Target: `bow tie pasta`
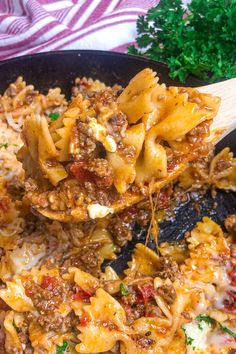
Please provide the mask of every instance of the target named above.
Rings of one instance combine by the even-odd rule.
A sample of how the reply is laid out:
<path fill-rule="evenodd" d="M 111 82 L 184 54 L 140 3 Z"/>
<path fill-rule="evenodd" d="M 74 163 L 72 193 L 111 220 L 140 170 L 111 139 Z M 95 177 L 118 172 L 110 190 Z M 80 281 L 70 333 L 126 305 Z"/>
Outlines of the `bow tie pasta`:
<path fill-rule="evenodd" d="M 26 196 L 33 208 L 49 218 L 64 221 L 78 221 L 101 218 L 121 210 L 140 201 L 147 195 L 158 191 L 180 175 L 190 162 L 200 159 L 208 154 L 212 144 L 202 144 L 210 134 L 210 126 L 219 106 L 220 98 L 205 94 L 200 94 L 197 90 L 190 88 L 170 87 L 160 84 L 155 72 L 147 68 L 136 75 L 123 91 L 117 85 L 111 88 L 97 83 L 80 80 L 76 94 L 61 115 L 51 120 L 40 107 L 26 118 L 23 128 L 24 145 L 19 154 L 32 186 Z"/>

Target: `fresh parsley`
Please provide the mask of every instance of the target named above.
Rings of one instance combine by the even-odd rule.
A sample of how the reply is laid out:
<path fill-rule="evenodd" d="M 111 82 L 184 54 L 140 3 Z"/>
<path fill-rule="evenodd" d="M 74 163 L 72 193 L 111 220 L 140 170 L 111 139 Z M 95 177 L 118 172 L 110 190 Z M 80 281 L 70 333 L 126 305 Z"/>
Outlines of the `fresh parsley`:
<path fill-rule="evenodd" d="M 198 315 L 196 318 L 196 320 L 200 322 L 202 321 L 207 323 L 208 324 L 213 324 L 215 320 L 209 316 L 202 314 L 204 315 Z"/>
<path fill-rule="evenodd" d="M 64 341 L 62 345 L 63 346 L 57 346 L 56 349 L 56 354 L 65 354 L 68 347 L 68 342 L 66 341 Z"/>
<path fill-rule="evenodd" d="M 192 345 L 193 341 L 194 341 L 194 339 L 188 336 L 186 336 L 186 344 L 188 345 Z"/>
<path fill-rule="evenodd" d="M 199 322 L 198 326 L 199 330 L 201 330 L 202 332 L 203 328 L 202 326 Z"/>
<path fill-rule="evenodd" d="M 183 6 L 183 0 L 160 0 L 159 4 L 149 10 L 145 16 L 140 16 L 137 22 L 137 48 L 133 45 L 128 48 L 129 54 L 143 55 L 149 58 L 163 62 L 167 64 L 169 68 L 171 78 L 179 78 L 181 82 L 184 82 L 190 73 L 202 79 L 212 82 L 225 78 L 231 78 L 236 76 L 236 27 L 235 23 L 236 13 L 236 0 L 193 0 L 188 4 L 187 8 Z"/>
<path fill-rule="evenodd" d="M 7 149 L 9 145 L 8 143 L 0 143 L 0 149 L 3 148 Z"/>
<path fill-rule="evenodd" d="M 186 330 L 184 326 L 182 326 L 182 330 L 184 331 L 185 337 L 185 341 L 186 345 L 191 345 L 191 347 L 194 341 L 194 339 L 187 335 Z M 193 347 L 193 351 L 195 348 L 196 347 Z"/>
<path fill-rule="evenodd" d="M 208 316 L 203 314 L 204 315 L 198 315 L 196 318 L 196 320 L 200 322 L 203 321 L 207 323 L 212 325 L 214 323 L 219 326 L 219 328 L 233 337 L 236 338 L 236 333 L 229 329 L 227 326 L 223 325 L 219 322 Z M 200 323 L 198 326 L 200 330 Z"/>
<path fill-rule="evenodd" d="M 60 116 L 59 113 L 55 112 L 51 112 L 49 115 L 49 117 L 51 120 L 52 121 L 56 121 L 59 117 Z"/>
<path fill-rule="evenodd" d="M 129 293 L 126 287 L 122 282 L 120 285 L 120 292 L 122 296 L 127 296 Z"/>
<path fill-rule="evenodd" d="M 232 337 L 236 338 L 236 333 L 234 332 L 224 325 L 223 326 L 220 322 L 219 325 L 219 327 L 225 332 L 232 336 Z"/>

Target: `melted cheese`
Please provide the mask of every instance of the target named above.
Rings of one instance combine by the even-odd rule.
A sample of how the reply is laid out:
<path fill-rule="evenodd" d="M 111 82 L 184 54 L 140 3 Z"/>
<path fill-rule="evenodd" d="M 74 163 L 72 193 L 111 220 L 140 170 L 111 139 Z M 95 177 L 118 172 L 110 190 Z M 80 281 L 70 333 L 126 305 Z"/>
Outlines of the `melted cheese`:
<path fill-rule="evenodd" d="M 95 118 L 91 118 L 90 122 L 89 123 L 89 127 L 92 129 L 95 139 L 102 143 L 105 149 L 109 152 L 115 152 L 117 148 L 117 145 L 114 139 L 109 135 L 108 135 L 107 131 L 104 126 L 100 125 L 102 124 L 97 123 L 97 121 Z"/>
<path fill-rule="evenodd" d="M 196 321 L 183 325 L 183 328 L 185 332 L 187 339 L 187 344 L 189 340 L 189 344 L 187 346 L 187 354 L 198 353 L 204 353 L 207 348 L 207 340 L 208 336 L 211 331 L 211 325 L 210 325 L 205 322 L 201 321 L 200 323 Z"/>
<path fill-rule="evenodd" d="M 92 204 L 88 205 L 87 209 L 88 211 L 89 216 L 91 219 L 102 218 L 111 213 L 113 213 L 113 209 L 96 203 L 97 204 Z"/>

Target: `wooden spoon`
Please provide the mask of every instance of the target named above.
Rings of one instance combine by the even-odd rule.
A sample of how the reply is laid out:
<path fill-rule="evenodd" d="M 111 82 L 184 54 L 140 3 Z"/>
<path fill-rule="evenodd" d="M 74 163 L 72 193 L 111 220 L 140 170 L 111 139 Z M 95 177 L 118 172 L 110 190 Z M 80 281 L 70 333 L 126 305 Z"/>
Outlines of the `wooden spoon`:
<path fill-rule="evenodd" d="M 220 107 L 216 116 L 211 126 L 211 131 L 214 132 L 221 130 L 222 134 L 218 134 L 216 138 L 216 143 L 222 139 L 232 131 L 236 128 L 236 78 L 232 79 L 213 84 L 200 87 L 196 88 L 203 93 L 208 93 L 221 98 L 221 102 Z"/>
<path fill-rule="evenodd" d="M 221 104 L 218 112 L 211 127 L 211 134 L 207 141 L 214 141 L 215 144 L 236 128 L 236 78 L 214 84 L 196 88 L 203 93 L 208 93 L 221 98 Z M 36 210 L 41 214 L 51 219 L 58 220 L 64 222 L 70 222 L 68 221 L 77 222 L 89 220 L 89 218 L 86 206 L 72 210 L 69 214 L 64 212 L 40 208 Z M 111 207 L 114 213 L 122 211 L 122 210 L 139 202 L 145 198 L 145 196 L 141 194 L 136 194 L 128 192 L 121 196 Z M 162 188 L 178 177 L 188 166 L 188 161 L 179 164 L 175 170 L 169 173 L 167 177 L 157 181 L 154 185 L 153 192 L 160 190 Z"/>

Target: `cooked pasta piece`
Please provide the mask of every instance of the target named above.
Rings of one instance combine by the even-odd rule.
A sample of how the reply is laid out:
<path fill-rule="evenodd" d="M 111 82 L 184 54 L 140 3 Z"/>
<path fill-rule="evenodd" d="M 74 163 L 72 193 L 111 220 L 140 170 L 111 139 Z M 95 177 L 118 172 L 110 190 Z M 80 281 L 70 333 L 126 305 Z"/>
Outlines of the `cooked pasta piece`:
<path fill-rule="evenodd" d="M 151 354 L 155 353 L 162 354 L 184 353 L 225 354 L 236 348 L 235 341 L 235 273 L 235 261 L 232 251 L 235 245 L 230 235 L 225 235 L 218 225 L 206 217 L 190 232 L 186 234 L 185 241 L 188 248 L 185 259 L 179 266 L 171 256 L 161 256 L 141 244 L 137 244 L 131 261 L 124 275 L 120 277 L 109 267 L 98 279 L 76 267 L 69 268 L 68 272 L 63 275 L 55 268 L 42 266 L 38 269 L 25 270 L 6 282 L 6 289 L 0 289 L 0 298 L 6 302 L 10 308 L 5 316 L 4 329 L 6 337 L 5 349 L 17 348 L 23 353 L 24 345 L 30 345 L 36 353 L 41 350 L 49 354 L 63 348 L 72 353 L 106 353 L 110 351 L 117 354 Z M 23 342 L 24 337 L 20 334 L 24 327 L 27 334 L 27 342 Z M 167 249 L 168 245 L 163 245 L 162 250 Z"/>
<path fill-rule="evenodd" d="M 198 160 L 207 155 L 212 147 L 209 143 L 203 144 L 210 135 L 210 126 L 219 106 L 220 98 L 205 94 L 201 94 L 195 89 L 189 88 L 167 87 L 158 83 L 158 76 L 150 69 L 145 69 L 135 76 L 121 94 L 116 86 L 112 88 L 95 84 L 91 81 L 80 80 L 74 96 L 66 109 L 58 119 L 53 121 L 48 120 L 44 111 L 33 113 L 25 121 L 23 129 L 26 144 L 20 154 L 28 177 L 35 179 L 36 187 L 25 195 L 35 210 L 47 217 L 63 221 L 80 221 L 100 218 L 121 210 L 140 201 L 151 193 L 157 192 L 179 176 L 187 167 L 189 162 Z M 32 169 L 33 164 L 38 173 L 36 177 Z M 29 153 L 33 161 L 28 161 Z"/>
<path fill-rule="evenodd" d="M 222 231 L 221 227 L 208 218 L 204 218 L 180 243 L 161 244 L 157 253 L 141 244 L 137 244 L 124 274 L 118 274 L 109 266 L 101 274 L 101 265 L 104 259 L 114 259 L 117 253 L 132 237 L 131 226 L 136 221 L 142 226 L 155 222 L 171 204 L 172 197 L 189 189 L 222 188 L 235 191 L 235 160 L 228 148 L 213 157 L 212 148 L 208 143 L 210 125 L 217 109 L 218 99 L 207 95 L 201 95 L 195 89 L 160 86 L 154 73 L 148 68 L 135 77 L 121 95 L 118 85 L 111 88 L 91 79 L 77 79 L 69 105 L 58 88 L 50 90 L 47 95 L 40 94 L 20 78 L 0 98 L 3 143 L 0 147 L 0 164 L 4 161 L 0 183 L 0 278 L 2 283 L 0 291 L 0 352 L 13 353 L 57 354 L 61 353 L 170 354 L 227 354 L 236 349 L 236 304 L 235 300 L 236 284 L 235 249 L 236 215 L 230 215 L 225 222 L 227 233 Z M 26 172 L 25 185 L 23 169 L 16 161 L 15 155 L 19 148 L 13 145 L 15 140 L 21 145 L 20 132 L 23 121 L 25 145 L 20 152 Z M 35 214 L 35 210 L 54 218 L 58 218 L 68 223 L 49 220 Z M 83 223 L 71 223 L 72 218 L 76 221 L 88 218 L 88 213 L 91 221 Z M 9 173 L 9 166 L 17 173 Z M 139 202 L 136 206 L 126 207 Z"/>

